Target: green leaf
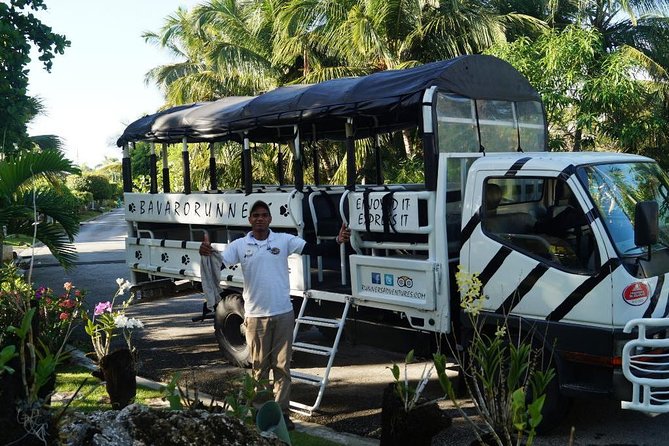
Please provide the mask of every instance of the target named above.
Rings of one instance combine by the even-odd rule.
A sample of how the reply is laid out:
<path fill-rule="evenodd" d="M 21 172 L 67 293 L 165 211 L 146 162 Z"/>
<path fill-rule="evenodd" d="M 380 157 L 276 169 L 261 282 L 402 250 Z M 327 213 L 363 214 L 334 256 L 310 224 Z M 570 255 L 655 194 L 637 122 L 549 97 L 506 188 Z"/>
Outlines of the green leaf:
<path fill-rule="evenodd" d="M 16 345 L 8 345 L 3 348 L 0 352 L 0 376 L 4 372 L 10 373 L 10 374 L 14 373 L 14 369 L 6 365 L 10 361 L 15 357 L 19 355 L 16 352 Z"/>
<path fill-rule="evenodd" d="M 22 341 L 26 338 L 27 334 L 31 329 L 31 323 L 33 318 L 36 311 L 36 308 L 30 308 L 24 315 L 21 322 L 21 326 L 19 328 L 11 326 L 6 329 L 11 333 L 15 333 Z"/>
<path fill-rule="evenodd" d="M 536 429 L 542 421 L 543 417 L 541 413 L 545 402 L 546 395 L 544 394 L 537 398 L 530 404 L 529 404 L 527 409 L 529 414 L 529 423 L 532 430 Z"/>
<path fill-rule="evenodd" d="M 172 410 L 182 410 L 183 406 L 180 395 L 177 389 L 178 381 L 181 375 L 181 372 L 176 372 L 172 377 L 168 385 L 162 388 L 163 398 L 169 402 L 170 408 Z"/>
<path fill-rule="evenodd" d="M 391 369 L 393 376 L 396 381 L 399 381 L 400 377 L 400 369 L 398 365 L 394 363 Z"/>

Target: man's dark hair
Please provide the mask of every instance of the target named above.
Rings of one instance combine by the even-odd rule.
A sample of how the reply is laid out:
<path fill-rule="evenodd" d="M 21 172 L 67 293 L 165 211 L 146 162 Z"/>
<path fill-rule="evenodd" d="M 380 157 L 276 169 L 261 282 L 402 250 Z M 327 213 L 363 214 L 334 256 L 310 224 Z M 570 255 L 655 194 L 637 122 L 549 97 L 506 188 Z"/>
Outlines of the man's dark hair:
<path fill-rule="evenodd" d="M 253 204 L 251 208 L 250 213 L 251 214 L 259 208 L 263 208 L 264 209 L 271 215 L 271 213 L 268 204 L 261 200 L 258 200 Z"/>

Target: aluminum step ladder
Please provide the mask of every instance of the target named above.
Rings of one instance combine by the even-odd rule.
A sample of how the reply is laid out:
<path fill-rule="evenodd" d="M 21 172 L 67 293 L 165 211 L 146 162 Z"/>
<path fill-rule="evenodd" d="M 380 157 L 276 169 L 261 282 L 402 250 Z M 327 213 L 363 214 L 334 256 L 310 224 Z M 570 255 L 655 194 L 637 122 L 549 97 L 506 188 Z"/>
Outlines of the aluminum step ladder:
<path fill-rule="evenodd" d="M 322 400 L 328 382 L 329 376 L 334 360 L 342 334 L 346 319 L 351 303 L 351 298 L 347 297 L 343 303 L 343 309 L 341 317 L 336 319 L 329 319 L 305 315 L 305 311 L 307 306 L 308 301 L 320 300 L 309 296 L 309 293 L 305 293 L 295 325 L 293 337 L 293 351 L 298 351 L 310 354 L 329 357 L 323 376 L 303 373 L 291 370 L 291 378 L 293 382 L 305 383 L 319 388 L 317 397 L 315 403 L 312 405 L 305 404 L 293 401 L 289 403 L 290 410 L 303 415 L 310 416 L 318 409 Z M 297 335 L 301 325 L 317 326 L 337 329 L 335 338 L 331 347 L 324 346 L 302 342 L 296 342 Z"/>

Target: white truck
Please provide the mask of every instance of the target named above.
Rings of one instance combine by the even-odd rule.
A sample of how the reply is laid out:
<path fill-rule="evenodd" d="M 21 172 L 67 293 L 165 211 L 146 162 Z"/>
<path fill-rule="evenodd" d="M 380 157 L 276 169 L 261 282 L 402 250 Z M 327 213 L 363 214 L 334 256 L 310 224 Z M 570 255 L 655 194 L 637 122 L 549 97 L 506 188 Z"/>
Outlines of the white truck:
<path fill-rule="evenodd" d="M 557 372 L 544 409 L 547 420 L 557 420 L 564 411 L 566 398 L 586 394 L 616 397 L 627 408 L 652 413 L 669 412 L 669 318 L 669 286 L 663 286 L 669 267 L 669 178 L 651 158 L 617 153 L 554 153 L 546 152 L 547 126 L 540 96 L 514 68 L 495 57 L 478 55 L 356 78 L 337 79 L 312 85 L 288 85 L 255 97 L 231 97 L 212 102 L 184 105 L 141 118 L 128 127 L 117 143 L 124 148 L 123 164 L 126 219 L 128 223 L 127 260 L 137 282 L 162 278 L 200 280 L 199 247 L 204 231 L 219 249 L 246 232 L 249 207 L 259 198 L 271 205 L 274 231 L 287 231 L 317 243 L 334 237 L 343 220 L 352 230 L 351 246 L 335 256 L 313 259 L 295 254 L 290 259 L 291 292 L 298 312 L 295 334 L 304 322 L 337 329 L 333 346 L 327 348 L 296 341 L 295 349 L 329 357 L 325 377 L 297 375 L 293 378 L 320 386 L 315 405 L 295 403 L 293 408 L 309 413 L 319 406 L 344 322 L 397 327 L 406 339 L 418 332 L 453 336 L 462 344 L 469 337 L 453 275 L 458 265 L 480 277 L 487 297 L 483 315 L 492 327 L 502 317 L 544 349 Z M 222 350 L 231 359 L 243 365 L 249 358 L 240 326 L 243 319 L 243 277 L 237 264 L 220 272 L 224 291 L 215 311 L 215 332 Z M 384 150 L 410 143 L 423 158 L 421 184 L 386 184 L 383 179 Z M 216 143 L 240 143 L 241 169 L 239 189 L 220 190 L 216 178 Z M 129 153 L 137 141 L 151 142 L 152 177 L 150 193 L 133 193 Z M 210 189 L 191 191 L 189 148 L 210 146 Z M 347 182 L 342 185 L 320 185 L 320 159 L 328 149 L 346 161 Z M 184 188 L 171 193 L 166 152 L 168 144 L 182 144 Z M 263 150 L 274 155 L 278 184 L 257 184 L 254 157 Z M 162 192 L 158 188 L 156 145 L 163 145 Z M 361 149 L 370 153 L 364 166 L 356 153 Z M 305 170 L 314 182 L 305 185 Z"/>

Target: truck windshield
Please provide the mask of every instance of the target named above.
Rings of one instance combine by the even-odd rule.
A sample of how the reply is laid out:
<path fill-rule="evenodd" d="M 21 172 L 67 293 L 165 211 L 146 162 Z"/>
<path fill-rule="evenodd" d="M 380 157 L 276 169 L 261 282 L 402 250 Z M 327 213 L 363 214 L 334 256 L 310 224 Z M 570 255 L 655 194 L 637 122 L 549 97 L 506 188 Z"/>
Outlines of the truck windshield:
<path fill-rule="evenodd" d="M 656 163 L 648 162 L 624 163 L 589 165 L 579 168 L 579 177 L 587 182 L 587 188 L 616 248 L 620 255 L 635 255 L 644 253 L 648 247 L 637 247 L 634 242 L 634 229 L 635 207 L 637 202 L 653 200 L 659 203 L 659 243 L 653 246 L 653 250 L 661 249 L 669 246 L 669 179 Z"/>

